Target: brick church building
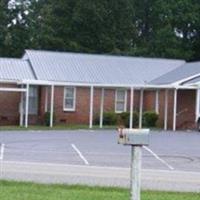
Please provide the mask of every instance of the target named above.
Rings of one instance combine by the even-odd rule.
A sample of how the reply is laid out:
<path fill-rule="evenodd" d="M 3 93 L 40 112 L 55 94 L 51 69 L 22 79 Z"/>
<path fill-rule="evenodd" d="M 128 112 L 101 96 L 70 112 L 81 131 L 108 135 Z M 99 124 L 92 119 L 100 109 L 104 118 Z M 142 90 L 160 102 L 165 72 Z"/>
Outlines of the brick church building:
<path fill-rule="evenodd" d="M 88 124 L 92 129 L 94 116 L 99 115 L 100 121 L 99 127 L 103 127 L 103 113 L 109 111 L 118 113 L 127 111 L 130 112 L 130 120 L 133 116 L 133 111 L 139 111 L 139 126 L 142 127 L 142 114 L 144 111 L 153 110 L 159 114 L 158 124 L 165 129 L 190 129 L 196 127 L 196 123 L 199 117 L 200 106 L 200 95 L 199 91 L 200 83 L 200 62 L 187 63 L 183 60 L 118 56 L 86 54 L 62 52 L 58 52 L 31 50 L 26 50 L 22 59 L 8 58 L 0 58 L 0 125 L 16 125 L 25 126 L 44 123 L 44 116 L 46 112 L 50 112 L 50 126 L 57 124 Z"/>

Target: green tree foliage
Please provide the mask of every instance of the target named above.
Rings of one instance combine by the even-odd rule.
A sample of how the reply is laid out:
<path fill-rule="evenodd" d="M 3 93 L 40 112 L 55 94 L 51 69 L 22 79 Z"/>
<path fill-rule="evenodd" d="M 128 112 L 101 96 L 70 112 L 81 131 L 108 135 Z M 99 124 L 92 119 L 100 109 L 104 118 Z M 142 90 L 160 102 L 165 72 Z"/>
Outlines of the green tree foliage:
<path fill-rule="evenodd" d="M 113 52 L 117 53 L 120 52 L 124 53 L 129 51 L 131 46 L 132 37 L 134 30 L 132 21 L 133 17 L 133 8 L 129 0 L 109 0 L 111 1 L 103 0 L 99 1 L 87 0 L 88 1 L 82 0 L 58 0 L 55 5 L 55 1 L 51 0 L 45 8 L 47 16 L 44 17 L 44 23 L 47 27 L 44 29 L 47 31 L 50 41 L 42 47 L 49 49 L 60 50 L 76 51 L 105 53 L 109 53 Z"/>
<path fill-rule="evenodd" d="M 1 21 L 4 23 L 4 39 L 0 44 L 0 49 L 1 55 L 6 55 L 4 56 L 11 57 L 15 56 L 17 57 L 21 56 L 21 55 L 24 50 L 24 49 L 28 47 L 28 43 L 27 41 L 29 36 L 28 33 L 28 28 L 26 22 L 26 17 L 30 3 L 30 1 L 26 0 L 17 0 L 15 1 L 4 1 L 4 12 L 6 17 L 7 18 Z"/>
<path fill-rule="evenodd" d="M 4 51 L 5 44 L 6 40 L 7 26 L 8 22 L 7 15 L 7 7 L 8 1 L 2 0 L 0 0 L 0 55 L 4 56 L 5 55 L 6 55 Z"/>
<path fill-rule="evenodd" d="M 150 57 L 154 57 L 177 58 L 189 60 L 196 60 L 200 59 L 200 5 L 199 0 L 139 0 L 56 0 L 6 0 L 0 0 L 0 56 L 21 56 L 26 48 L 57 50 L 96 53 L 121 54 L 128 55 Z"/>
<path fill-rule="evenodd" d="M 135 2 L 134 6 L 136 11 L 134 21 L 136 24 L 138 33 L 138 37 L 136 41 L 136 45 L 137 47 L 134 53 L 137 55 L 142 55 L 156 57 L 179 58 L 188 60 L 195 59 L 195 52 L 193 48 L 193 43 L 198 37 L 200 31 L 198 27 L 200 23 L 200 4 L 198 0 L 179 0 L 175 1 L 171 0 L 166 1 L 160 0 L 141 0 L 139 1 L 133 1 Z"/>

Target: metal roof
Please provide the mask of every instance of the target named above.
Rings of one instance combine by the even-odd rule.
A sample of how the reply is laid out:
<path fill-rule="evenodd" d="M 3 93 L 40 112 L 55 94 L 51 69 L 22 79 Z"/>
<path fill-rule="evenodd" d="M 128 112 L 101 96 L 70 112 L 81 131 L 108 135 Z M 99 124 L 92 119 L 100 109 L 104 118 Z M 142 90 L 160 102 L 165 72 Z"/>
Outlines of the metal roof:
<path fill-rule="evenodd" d="M 18 81 L 16 80 L 31 79 L 35 79 L 35 78 L 30 66 L 27 61 L 20 59 L 2 58 L 0 58 L 0 80 L 13 80 Z"/>
<path fill-rule="evenodd" d="M 26 50 L 24 57 L 24 59 L 28 59 L 34 70 L 36 76 L 38 80 L 52 81 L 84 83 L 117 84 L 144 84 L 149 82 L 158 77 L 171 71 L 184 64 L 186 62 L 182 60 L 159 59 L 153 58 L 140 58 L 120 56 L 100 55 L 87 54 L 75 53 L 67 53 L 46 51 L 32 50 Z"/>
<path fill-rule="evenodd" d="M 183 65 L 175 69 L 152 81 L 150 82 L 153 84 L 170 84 L 181 81 L 185 82 L 185 79 L 188 79 L 193 76 L 200 74 L 200 62 L 192 62 L 190 63 L 186 63 Z"/>

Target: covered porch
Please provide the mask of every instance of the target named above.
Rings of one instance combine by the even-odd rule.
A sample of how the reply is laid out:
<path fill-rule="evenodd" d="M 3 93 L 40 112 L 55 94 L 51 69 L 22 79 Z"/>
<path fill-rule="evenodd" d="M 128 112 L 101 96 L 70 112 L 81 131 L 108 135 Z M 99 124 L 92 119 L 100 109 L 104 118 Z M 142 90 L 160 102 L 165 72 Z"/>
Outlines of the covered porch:
<path fill-rule="evenodd" d="M 99 106 L 99 128 L 103 128 L 104 126 L 105 99 L 105 92 L 109 89 L 123 89 L 128 91 L 129 95 L 127 95 L 127 108 L 130 114 L 129 121 L 129 128 L 133 128 L 133 124 L 134 110 L 136 109 L 136 105 L 134 105 L 135 95 L 137 93 L 139 93 L 139 105 L 138 109 L 139 115 L 139 123 L 138 128 L 142 128 L 143 117 L 145 97 L 144 93 L 151 90 L 151 93 L 154 93 L 154 98 L 153 103 L 154 111 L 159 114 L 162 105 L 162 113 L 163 117 L 159 120 L 162 120 L 161 125 L 163 130 L 167 130 L 171 129 L 176 132 L 177 126 L 177 117 L 179 122 L 182 114 L 187 113 L 188 109 L 183 107 L 178 106 L 182 101 L 178 94 L 182 91 L 191 91 L 195 92 L 195 93 L 199 91 L 196 86 L 160 85 L 123 85 L 101 84 L 90 84 L 62 82 L 40 81 L 27 81 L 27 80 L 19 83 L 20 85 L 24 85 L 26 93 L 25 104 L 25 118 L 20 126 L 24 126 L 27 128 L 29 125 L 29 116 L 28 112 L 29 104 L 29 100 L 28 96 L 30 86 L 41 86 L 45 88 L 45 99 L 44 112 L 48 111 L 47 110 L 49 104 L 50 121 L 49 126 L 52 127 L 54 126 L 55 98 L 55 87 L 78 87 L 85 88 L 89 89 L 89 94 L 88 101 L 89 99 L 88 118 L 88 126 L 91 130 L 94 126 L 94 109 L 96 105 L 94 103 L 95 93 L 96 89 L 100 91 Z M 194 125 L 197 120 L 199 115 L 198 112 L 199 101 L 198 94 L 195 98 L 195 110 L 194 112 L 195 116 Z M 48 91 L 50 91 L 50 96 L 48 96 Z M 169 113 L 170 108 L 173 110 Z M 181 122 L 185 124 L 185 121 Z M 162 98 L 162 103 L 160 102 Z M 181 120 L 184 118 L 183 116 Z"/>

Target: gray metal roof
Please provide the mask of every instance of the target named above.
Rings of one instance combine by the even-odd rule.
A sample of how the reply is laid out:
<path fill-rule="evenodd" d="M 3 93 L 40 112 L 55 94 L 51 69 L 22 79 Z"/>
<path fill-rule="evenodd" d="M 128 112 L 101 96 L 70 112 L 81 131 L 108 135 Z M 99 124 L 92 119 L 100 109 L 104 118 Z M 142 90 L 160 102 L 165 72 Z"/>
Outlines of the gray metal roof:
<path fill-rule="evenodd" d="M 30 66 L 27 61 L 20 59 L 2 58 L 0 58 L 0 80 L 16 80 L 31 79 L 29 80 L 35 79 L 32 71 Z"/>
<path fill-rule="evenodd" d="M 143 84 L 149 82 L 158 77 L 171 71 L 184 64 L 186 62 L 182 60 L 159 59 L 151 58 L 140 58 L 120 56 L 98 55 L 89 54 L 71 53 L 54 52 L 48 51 L 26 50 L 25 54 L 24 59 L 29 59 L 30 62 L 38 80 L 76 82 L 76 83 L 119 84 Z"/>
<path fill-rule="evenodd" d="M 170 84 L 175 82 L 180 81 L 186 78 L 188 78 L 195 75 L 200 74 L 200 62 L 190 62 L 192 63 L 187 63 L 166 74 L 150 82 L 153 84 Z"/>

